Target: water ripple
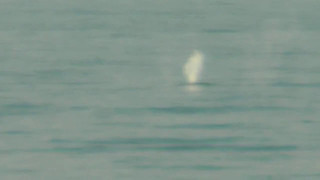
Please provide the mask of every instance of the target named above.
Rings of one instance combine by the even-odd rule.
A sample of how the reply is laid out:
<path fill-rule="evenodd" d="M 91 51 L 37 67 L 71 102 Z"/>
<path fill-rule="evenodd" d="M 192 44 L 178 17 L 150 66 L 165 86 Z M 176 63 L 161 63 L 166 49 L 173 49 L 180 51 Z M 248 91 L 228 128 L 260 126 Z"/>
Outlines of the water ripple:
<path fill-rule="evenodd" d="M 56 112 L 59 108 L 53 105 L 49 104 L 43 104 L 25 103 L 10 103 L 12 104 L 8 104 L 0 105 L 0 118 L 1 116 L 22 115 L 32 115 L 50 112 Z"/>
<path fill-rule="evenodd" d="M 56 145 L 55 146 L 54 151 L 59 152 L 66 152 L 89 153 L 117 151 L 168 151 L 172 152 L 181 151 L 220 151 L 224 152 L 228 151 L 235 152 L 265 152 L 290 151 L 294 151 L 298 149 L 298 147 L 294 145 L 263 145 L 241 144 L 237 144 L 231 143 L 238 139 L 233 137 L 228 138 L 204 139 L 195 140 L 189 139 L 163 138 L 142 138 L 102 140 L 84 141 L 77 141 L 58 139 L 52 139 L 50 142 Z M 223 143 L 224 141 L 229 143 L 227 144 Z"/>

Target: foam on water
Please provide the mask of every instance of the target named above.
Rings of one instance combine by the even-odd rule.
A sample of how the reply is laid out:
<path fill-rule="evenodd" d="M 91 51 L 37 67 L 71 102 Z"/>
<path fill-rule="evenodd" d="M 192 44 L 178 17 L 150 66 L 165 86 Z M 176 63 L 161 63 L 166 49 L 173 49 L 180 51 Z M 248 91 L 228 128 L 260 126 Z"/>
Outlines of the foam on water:
<path fill-rule="evenodd" d="M 191 55 L 186 63 L 183 68 L 183 72 L 187 82 L 190 84 L 192 84 L 197 83 L 200 78 L 201 72 L 202 72 L 203 64 L 203 55 L 200 51 L 196 50 L 195 50 L 192 55 Z"/>

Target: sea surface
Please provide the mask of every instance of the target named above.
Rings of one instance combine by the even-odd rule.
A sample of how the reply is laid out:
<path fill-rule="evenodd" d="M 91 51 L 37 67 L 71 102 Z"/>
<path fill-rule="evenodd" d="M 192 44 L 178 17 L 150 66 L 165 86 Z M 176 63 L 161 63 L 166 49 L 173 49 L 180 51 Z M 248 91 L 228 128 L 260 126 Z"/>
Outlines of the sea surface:
<path fill-rule="evenodd" d="M 320 180 L 320 171 L 320 4 L 319 0 L 271 0 L 265 1 L 247 0 L 47 0 L 0 0 L 0 180 L 7 180 L 164 180 Z M 187 84 L 182 72 L 183 66 L 195 49 L 204 54 L 204 64 L 200 81 L 194 85 Z"/>

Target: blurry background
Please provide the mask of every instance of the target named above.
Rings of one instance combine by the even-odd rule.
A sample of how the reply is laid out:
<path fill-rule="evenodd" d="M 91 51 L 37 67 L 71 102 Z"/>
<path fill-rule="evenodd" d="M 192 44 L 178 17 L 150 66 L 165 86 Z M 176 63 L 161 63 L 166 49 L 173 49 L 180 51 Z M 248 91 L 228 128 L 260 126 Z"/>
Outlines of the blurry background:
<path fill-rule="evenodd" d="M 0 179 L 15 179 L 122 179 L 246 179 L 320 179 L 320 123 L 319 118 L 320 98 L 319 94 L 320 82 L 319 50 L 320 46 L 320 2 L 316 0 L 272 0 L 266 1 L 240 0 L 161 0 L 157 1 L 143 0 L 92 0 L 44 1 L 0 0 Z M 186 85 L 181 68 L 195 48 L 206 56 L 200 85 L 193 87 Z"/>

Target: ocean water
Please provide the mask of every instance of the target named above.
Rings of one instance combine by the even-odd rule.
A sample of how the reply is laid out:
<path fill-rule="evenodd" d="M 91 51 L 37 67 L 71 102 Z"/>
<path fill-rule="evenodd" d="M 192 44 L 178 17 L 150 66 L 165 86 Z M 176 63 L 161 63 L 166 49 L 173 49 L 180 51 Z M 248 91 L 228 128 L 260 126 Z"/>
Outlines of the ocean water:
<path fill-rule="evenodd" d="M 0 180 L 30 180 L 83 179 L 138 180 L 142 179 L 199 180 L 213 179 L 234 180 L 293 180 L 320 179 L 320 55 L 319 51 L 320 45 L 320 0 L 272 0 L 266 1 L 240 0 L 161 0 L 157 1 L 143 0 L 94 0 L 90 1 L 80 0 L 42 0 L 0 0 Z M 204 54 L 204 63 L 200 81 L 192 86 L 187 84 L 182 72 L 183 66 L 195 49 Z"/>

